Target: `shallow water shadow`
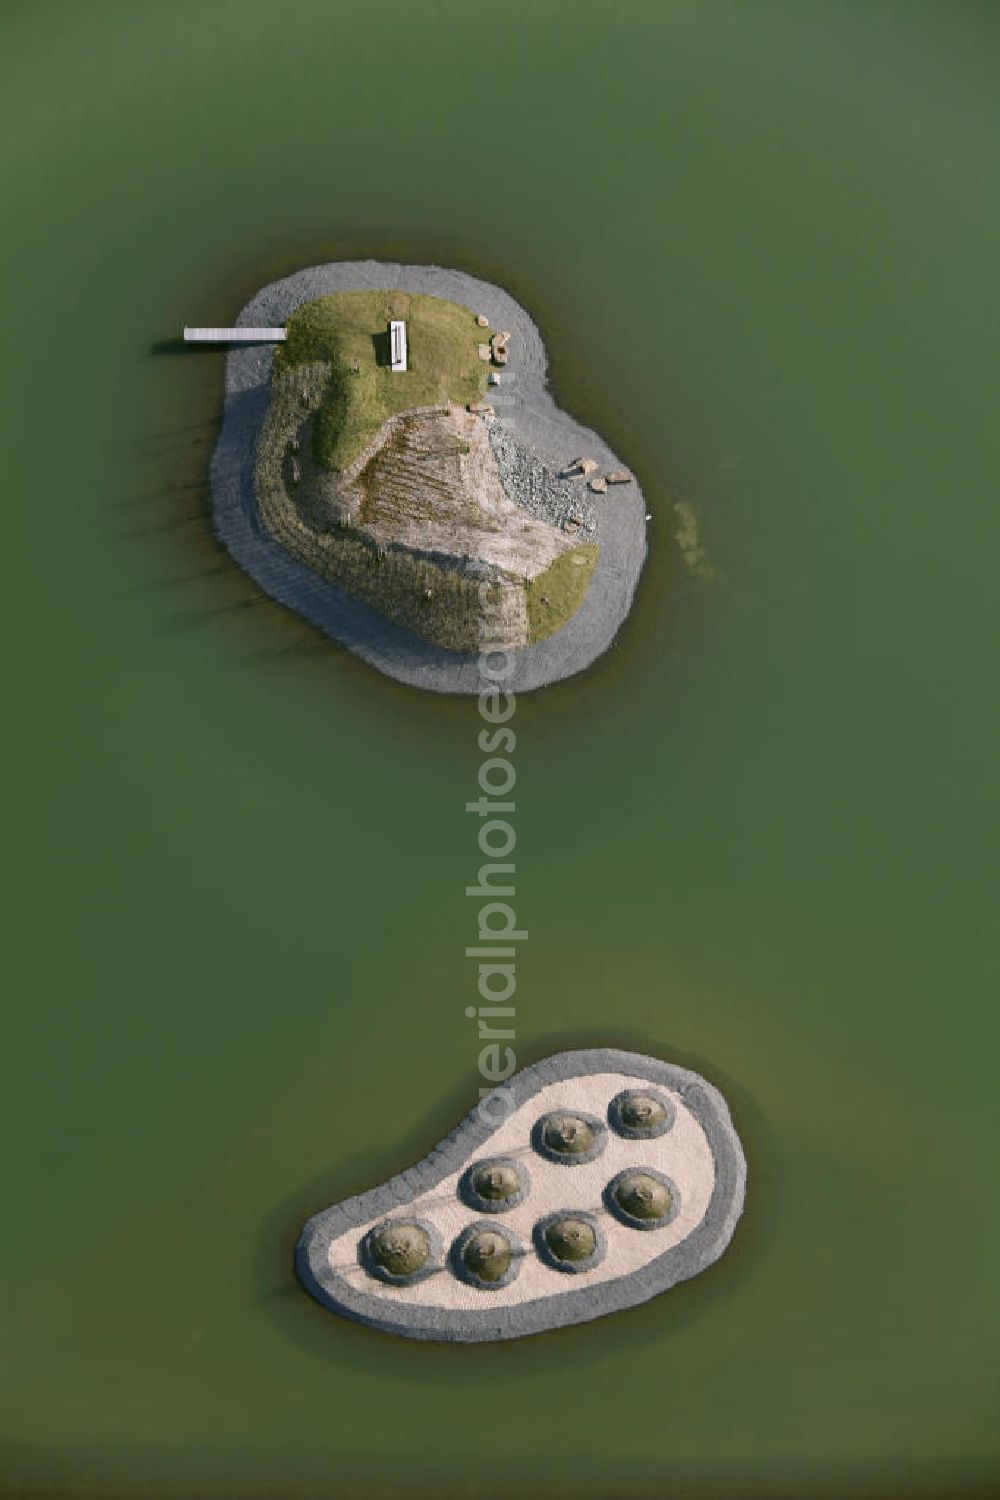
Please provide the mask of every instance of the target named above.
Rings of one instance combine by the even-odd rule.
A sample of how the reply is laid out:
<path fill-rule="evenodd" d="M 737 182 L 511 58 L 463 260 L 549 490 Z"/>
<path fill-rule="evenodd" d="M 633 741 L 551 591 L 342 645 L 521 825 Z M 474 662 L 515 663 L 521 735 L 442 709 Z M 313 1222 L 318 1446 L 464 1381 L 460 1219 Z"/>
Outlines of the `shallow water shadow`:
<path fill-rule="evenodd" d="M 236 344 L 225 340 L 206 342 L 186 342 L 182 335 L 153 341 L 148 347 L 148 353 L 152 355 L 161 355 L 227 353 L 233 348 L 247 349 L 274 348 L 275 339 L 241 340 Z"/>
<path fill-rule="evenodd" d="M 148 347 L 148 354 L 156 355 L 200 354 L 225 352 L 228 346 L 222 343 L 186 343 L 182 335 L 153 341 Z"/>

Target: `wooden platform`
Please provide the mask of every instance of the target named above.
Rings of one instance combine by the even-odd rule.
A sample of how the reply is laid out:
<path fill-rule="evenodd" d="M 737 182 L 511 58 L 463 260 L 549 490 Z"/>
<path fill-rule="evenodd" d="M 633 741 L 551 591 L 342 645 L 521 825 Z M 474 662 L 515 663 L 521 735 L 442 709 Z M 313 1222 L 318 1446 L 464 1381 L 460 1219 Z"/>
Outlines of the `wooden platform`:
<path fill-rule="evenodd" d="M 185 327 L 183 333 L 184 343 L 207 343 L 218 342 L 251 343 L 285 341 L 288 333 L 284 327 L 256 328 L 245 327 L 223 328 Z"/>

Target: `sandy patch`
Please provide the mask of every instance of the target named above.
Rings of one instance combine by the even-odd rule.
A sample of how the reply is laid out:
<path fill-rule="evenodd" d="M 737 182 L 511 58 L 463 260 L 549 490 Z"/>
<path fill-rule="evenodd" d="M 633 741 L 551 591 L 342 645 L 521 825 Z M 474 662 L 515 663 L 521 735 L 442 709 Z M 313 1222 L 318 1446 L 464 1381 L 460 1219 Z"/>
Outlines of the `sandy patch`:
<path fill-rule="evenodd" d="M 329 1266 L 336 1276 L 386 1302 L 448 1309 L 515 1306 L 541 1298 L 557 1297 L 629 1275 L 689 1236 L 705 1216 L 715 1183 L 715 1161 L 704 1130 L 677 1092 L 664 1089 L 677 1111 L 671 1130 L 653 1140 L 625 1140 L 609 1129 L 606 1150 L 592 1162 L 569 1166 L 548 1161 L 531 1148 L 530 1133 L 536 1118 L 550 1110 L 581 1110 L 606 1121 L 609 1101 L 624 1088 L 649 1089 L 648 1079 L 610 1071 L 551 1084 L 528 1099 L 469 1157 L 506 1156 L 526 1165 L 532 1187 L 524 1202 L 498 1217 L 528 1248 L 518 1275 L 508 1286 L 485 1292 L 461 1283 L 447 1268 L 413 1286 L 393 1287 L 375 1282 L 357 1262 L 358 1245 L 367 1230 L 387 1216 L 376 1215 L 330 1241 Z M 602 1264 L 579 1276 L 569 1276 L 544 1264 L 531 1248 L 532 1226 L 547 1214 L 568 1209 L 585 1210 L 599 1219 L 608 1246 Z M 680 1210 L 663 1229 L 643 1233 L 619 1223 L 606 1209 L 601 1196 L 610 1179 L 623 1169 L 640 1166 L 653 1167 L 671 1179 L 680 1194 Z M 417 1216 L 433 1224 L 447 1247 L 471 1222 L 482 1217 L 463 1203 L 457 1193 L 465 1163 L 430 1192 L 422 1193 L 387 1217 Z"/>

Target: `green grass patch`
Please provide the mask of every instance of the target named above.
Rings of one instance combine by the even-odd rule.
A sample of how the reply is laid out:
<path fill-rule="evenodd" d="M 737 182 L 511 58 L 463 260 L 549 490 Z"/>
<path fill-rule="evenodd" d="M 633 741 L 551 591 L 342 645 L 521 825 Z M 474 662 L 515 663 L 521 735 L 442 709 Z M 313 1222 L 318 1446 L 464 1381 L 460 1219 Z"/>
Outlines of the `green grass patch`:
<path fill-rule="evenodd" d="M 597 561 L 598 549 L 595 544 L 587 543 L 561 555 L 545 571 L 528 583 L 527 590 L 527 605 L 529 637 L 532 642 L 546 638 L 563 625 L 577 610 L 587 589 Z"/>
<path fill-rule="evenodd" d="M 287 341 L 276 348 L 274 369 L 276 377 L 304 364 L 323 362 L 330 366 L 331 379 L 314 425 L 313 451 L 317 464 L 336 472 L 350 464 L 390 416 L 410 408 L 452 402 L 460 405 L 481 400 L 488 368 L 478 355 L 478 345 L 489 338 L 489 331 L 480 329 L 468 308 L 431 296 L 393 291 L 336 293 L 302 305 L 289 319 Z M 402 318 L 407 322 L 408 367 L 406 372 L 391 372 L 388 327 L 391 318 Z"/>

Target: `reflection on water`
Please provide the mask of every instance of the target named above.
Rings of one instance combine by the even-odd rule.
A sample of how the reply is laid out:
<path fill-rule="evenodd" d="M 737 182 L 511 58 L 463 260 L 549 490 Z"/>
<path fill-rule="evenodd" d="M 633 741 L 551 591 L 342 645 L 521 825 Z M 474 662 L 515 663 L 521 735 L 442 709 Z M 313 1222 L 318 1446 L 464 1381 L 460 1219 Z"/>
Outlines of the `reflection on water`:
<path fill-rule="evenodd" d="M 674 536 L 684 565 L 696 576 L 706 581 L 716 580 L 719 576 L 718 572 L 709 560 L 708 552 L 702 541 L 697 515 L 691 502 L 681 500 L 674 503 L 675 525 Z"/>

